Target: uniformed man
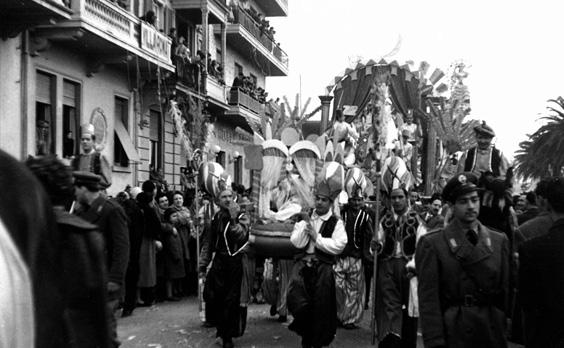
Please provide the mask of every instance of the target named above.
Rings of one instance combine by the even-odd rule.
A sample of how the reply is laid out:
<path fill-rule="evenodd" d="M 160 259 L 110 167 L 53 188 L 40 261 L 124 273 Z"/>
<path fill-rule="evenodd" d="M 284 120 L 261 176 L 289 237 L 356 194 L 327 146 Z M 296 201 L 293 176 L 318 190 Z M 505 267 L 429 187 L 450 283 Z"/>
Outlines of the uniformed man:
<path fill-rule="evenodd" d="M 108 294 L 108 307 L 111 314 L 110 319 L 110 325 L 112 329 L 112 339 L 114 347 L 118 347 L 120 343 L 117 338 L 117 324 L 114 315 L 123 291 L 126 270 L 128 265 L 130 248 L 127 217 L 122 207 L 116 201 L 108 199 L 100 192 L 101 179 L 98 175 L 88 172 L 74 172 L 75 183 L 75 195 L 80 207 L 76 212 L 78 216 L 98 227 L 104 238 L 106 261 L 108 276 L 107 290 Z"/>
<path fill-rule="evenodd" d="M 507 347 L 505 335 L 506 309 L 508 294 L 509 266 L 509 250 L 508 239 L 504 234 L 492 231 L 477 221 L 480 205 L 478 179 L 473 173 L 462 173 L 454 176 L 447 184 L 443 192 L 443 199 L 450 204 L 454 219 L 444 228 L 430 232 L 420 239 L 415 258 L 419 282 L 418 290 L 421 325 L 425 347 L 446 347 L 467 348 L 475 347 L 492 348 Z"/>
<path fill-rule="evenodd" d="M 93 173 L 100 176 L 100 188 L 105 189 L 111 186 L 111 168 L 107 159 L 100 152 L 96 151 L 95 146 L 96 136 L 94 126 L 91 124 L 85 124 L 81 126 L 81 147 L 83 152 L 77 155 L 72 161 L 71 165 L 75 171 L 84 171 Z"/>

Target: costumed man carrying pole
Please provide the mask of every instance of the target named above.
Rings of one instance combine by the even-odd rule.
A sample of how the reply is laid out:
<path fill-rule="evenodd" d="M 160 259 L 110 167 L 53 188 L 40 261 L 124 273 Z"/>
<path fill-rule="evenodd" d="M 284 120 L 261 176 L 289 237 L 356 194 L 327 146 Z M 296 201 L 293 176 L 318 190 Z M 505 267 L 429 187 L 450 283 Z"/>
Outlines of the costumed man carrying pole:
<path fill-rule="evenodd" d="M 377 252 L 380 262 L 376 282 L 376 319 L 378 331 L 379 348 L 396 347 L 416 347 L 417 331 L 417 310 L 413 303 L 410 304 L 410 299 L 413 299 L 412 281 L 408 274 L 408 264 L 413 258 L 416 248 L 417 239 L 426 232 L 424 225 L 419 219 L 418 214 L 409 208 L 406 189 L 401 187 L 390 190 L 391 210 L 387 212 L 380 222 L 375 240 L 372 247 Z"/>
<path fill-rule="evenodd" d="M 471 173 L 461 173 L 456 175 L 448 182 L 443 191 L 443 197 L 451 206 L 453 213 L 453 220 L 444 228 L 432 231 L 421 238 L 415 257 L 419 283 L 418 289 L 420 304 L 421 325 L 425 347 L 449 347 L 464 348 L 468 347 L 499 348 L 507 347 L 505 332 L 506 317 L 505 312 L 508 300 L 509 264 L 509 245 L 507 237 L 484 226 L 478 220 L 480 205 L 478 178 Z"/>
<path fill-rule="evenodd" d="M 295 319 L 288 328 L 302 337 L 302 347 L 307 348 L 327 346 L 332 342 L 335 336 L 337 324 L 336 307 L 335 280 L 332 267 L 335 262 L 335 256 L 341 254 L 347 243 L 347 236 L 343 223 L 332 211 L 333 202 L 342 190 L 342 184 L 335 187 L 324 180 L 319 183 L 316 191 L 314 211 L 303 220 L 295 224 L 290 240 L 293 245 L 301 250 L 296 259 L 296 263 L 292 271 L 287 299 L 288 308 Z"/>
<path fill-rule="evenodd" d="M 342 209 L 341 214 L 347 235 L 347 243 L 343 251 L 338 257 L 334 267 L 336 283 L 337 305 L 337 315 L 338 319 L 345 329 L 355 329 L 362 318 L 365 294 L 364 273 L 362 262 L 363 251 L 373 235 L 373 220 L 364 207 L 364 191 L 361 185 L 366 180 L 360 169 L 354 168 L 349 171 L 345 182 L 345 186 L 348 196 L 349 203 Z M 357 169 L 361 176 L 357 179 L 352 175 Z"/>
<path fill-rule="evenodd" d="M 232 338 L 240 336 L 240 312 L 239 308 L 241 288 L 243 273 L 242 256 L 241 252 L 248 243 L 249 218 L 240 212 L 240 208 L 233 200 L 233 192 L 230 187 L 226 187 L 224 181 L 219 181 L 217 200 L 220 209 L 213 218 L 209 231 L 203 240 L 199 266 L 200 278 L 207 277 L 204 296 L 211 319 L 217 328 L 217 336 L 222 338 L 224 348 L 234 347 Z M 214 251 L 215 255 L 212 265 L 206 277 L 205 273 Z"/>

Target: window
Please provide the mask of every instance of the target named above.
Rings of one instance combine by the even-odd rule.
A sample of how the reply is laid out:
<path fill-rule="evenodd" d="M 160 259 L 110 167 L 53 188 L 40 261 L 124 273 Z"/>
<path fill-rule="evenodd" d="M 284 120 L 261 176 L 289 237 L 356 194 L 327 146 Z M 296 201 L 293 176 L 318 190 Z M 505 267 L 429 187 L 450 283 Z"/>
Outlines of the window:
<path fill-rule="evenodd" d="M 129 100 L 115 96 L 115 106 L 114 113 L 116 126 L 115 127 L 116 131 L 114 135 L 114 163 L 119 166 L 126 167 L 129 165 L 129 159 L 125 150 L 124 145 L 122 142 L 123 139 L 120 139 L 118 131 L 118 127 L 122 125 L 126 132 L 129 128 L 128 111 L 128 101 Z M 121 125 L 117 124 L 121 121 Z"/>
<path fill-rule="evenodd" d="M 161 115 L 159 111 L 151 110 L 150 111 L 150 167 L 156 171 L 162 168 L 162 151 L 161 126 L 162 128 L 161 119 Z"/>
<path fill-rule="evenodd" d="M 216 51 L 216 60 L 219 64 L 223 64 L 222 57 L 223 59 L 222 54 L 222 50 L 219 48 L 217 48 Z"/>
<path fill-rule="evenodd" d="M 80 129 L 79 131 L 80 122 L 78 113 L 79 107 L 80 85 L 71 81 L 65 79 L 63 82 L 63 128 L 62 132 L 63 136 L 63 158 L 69 158 L 79 152 L 79 143 Z"/>
<path fill-rule="evenodd" d="M 235 75 L 238 76 L 239 74 L 243 74 L 243 67 L 239 64 L 235 62 L 234 65 L 235 63 Z"/>
<path fill-rule="evenodd" d="M 226 153 L 223 151 L 219 151 L 216 158 L 216 162 L 222 165 L 223 168 L 225 168 L 226 160 Z"/>
<path fill-rule="evenodd" d="M 243 184 L 243 158 L 244 157 L 240 156 L 236 158 L 235 157 L 234 166 L 234 175 L 235 183 L 239 184 Z"/>
<path fill-rule="evenodd" d="M 55 154 L 55 110 L 54 106 L 55 90 L 55 86 L 56 80 L 54 75 L 48 74 L 43 72 L 37 71 L 36 78 L 36 155 Z"/>

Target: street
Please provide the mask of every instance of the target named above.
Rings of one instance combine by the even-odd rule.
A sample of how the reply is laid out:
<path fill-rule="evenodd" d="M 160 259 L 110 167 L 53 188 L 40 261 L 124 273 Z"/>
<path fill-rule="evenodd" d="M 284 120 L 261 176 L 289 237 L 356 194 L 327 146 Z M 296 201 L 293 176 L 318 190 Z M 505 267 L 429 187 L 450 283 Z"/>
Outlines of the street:
<path fill-rule="evenodd" d="M 144 307 L 137 308 L 131 317 L 118 320 L 118 332 L 123 348 L 137 348 L 146 347 L 159 348 L 192 347 L 196 348 L 213 347 L 221 347 L 221 341 L 215 339 L 215 328 L 205 328 L 201 326 L 198 311 L 196 298 L 192 297 L 178 302 L 167 302 L 159 303 L 150 308 Z M 276 321 L 276 317 L 269 317 L 269 306 L 252 304 L 249 309 L 247 328 L 243 337 L 234 340 L 236 347 L 246 348 L 277 347 L 300 347 L 300 338 L 286 327 L 289 323 L 281 324 Z M 334 348 L 343 347 L 367 348 L 372 347 L 370 343 L 369 320 L 369 311 L 365 311 L 364 318 L 360 328 L 355 330 L 346 330 L 339 328 L 335 339 L 330 347 Z M 420 336 L 417 347 L 420 348 L 424 347 Z M 518 348 L 522 346 L 510 344 L 510 348 Z"/>
<path fill-rule="evenodd" d="M 205 328 L 201 326 L 198 311 L 196 298 L 191 297 L 178 302 L 163 302 L 149 308 L 143 307 L 136 309 L 131 317 L 119 319 L 118 324 L 119 337 L 123 348 L 144 347 L 164 348 L 185 347 L 220 347 L 220 340 L 215 340 L 215 328 Z M 276 321 L 276 317 L 269 317 L 269 306 L 253 304 L 249 307 L 247 328 L 243 337 L 234 340 L 236 347 L 300 347 L 300 338 L 295 334 L 287 329 L 289 322 L 282 324 Z M 369 316 L 369 311 L 365 311 L 365 317 L 360 328 L 355 330 L 338 329 L 336 338 L 330 347 L 370 347 Z M 424 347 L 421 343 L 417 347 Z"/>

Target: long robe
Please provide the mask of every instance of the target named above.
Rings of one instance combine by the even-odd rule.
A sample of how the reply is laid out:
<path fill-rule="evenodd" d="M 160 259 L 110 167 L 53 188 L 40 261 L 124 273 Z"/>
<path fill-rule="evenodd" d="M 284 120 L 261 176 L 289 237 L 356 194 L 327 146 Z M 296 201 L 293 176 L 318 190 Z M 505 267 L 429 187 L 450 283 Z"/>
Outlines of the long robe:
<path fill-rule="evenodd" d="M 209 232 L 204 239 L 199 267 L 200 272 L 205 272 L 214 251 L 215 253 L 211 267 L 207 275 L 204 296 L 207 311 L 210 316 L 209 320 L 217 326 L 217 337 L 228 339 L 241 336 L 243 332 L 241 326 L 240 301 L 243 272 L 242 257 L 242 251 L 248 243 L 248 230 L 244 223 L 241 223 L 243 216 L 239 216 L 237 223 L 233 224 L 228 211 L 221 209 L 213 219 Z"/>

